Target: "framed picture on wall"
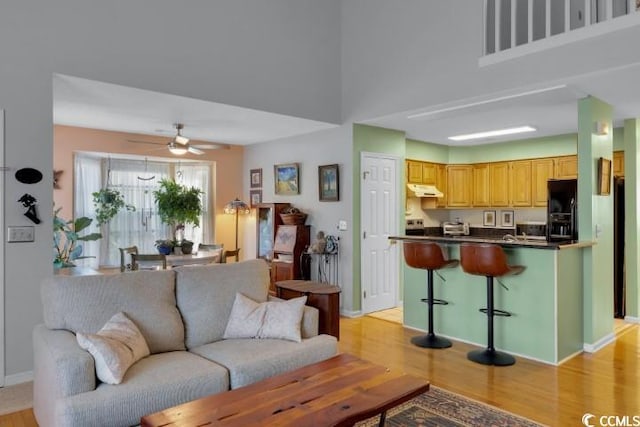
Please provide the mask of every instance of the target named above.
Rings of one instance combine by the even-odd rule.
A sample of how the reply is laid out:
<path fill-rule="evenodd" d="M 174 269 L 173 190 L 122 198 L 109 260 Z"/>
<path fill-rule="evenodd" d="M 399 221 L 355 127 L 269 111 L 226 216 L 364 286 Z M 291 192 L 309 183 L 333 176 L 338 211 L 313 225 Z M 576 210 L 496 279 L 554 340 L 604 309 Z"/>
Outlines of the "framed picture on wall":
<path fill-rule="evenodd" d="M 299 188 L 299 163 L 286 164 L 274 165 L 275 194 L 282 195 L 295 195 L 300 193 Z"/>
<path fill-rule="evenodd" d="M 330 165 L 318 166 L 319 180 L 319 201 L 339 201 L 339 169 L 338 164 L 334 164 Z"/>
<path fill-rule="evenodd" d="M 514 211 L 512 210 L 504 210 L 500 212 L 501 216 L 501 226 L 504 227 L 514 227 Z"/>
<path fill-rule="evenodd" d="M 611 190 L 611 168 L 612 162 L 611 160 L 600 157 L 598 161 L 598 184 L 597 195 L 609 195 Z"/>
<path fill-rule="evenodd" d="M 251 208 L 255 208 L 259 203 L 262 203 L 262 191 L 261 189 L 259 190 L 250 190 L 250 204 Z"/>
<path fill-rule="evenodd" d="M 496 225 L 496 211 L 494 210 L 487 210 L 483 212 L 483 224 L 484 226 L 495 227 Z"/>
<path fill-rule="evenodd" d="M 260 168 L 258 169 L 251 169 L 250 172 L 250 187 L 253 188 L 261 188 L 262 186 L 262 169 Z"/>

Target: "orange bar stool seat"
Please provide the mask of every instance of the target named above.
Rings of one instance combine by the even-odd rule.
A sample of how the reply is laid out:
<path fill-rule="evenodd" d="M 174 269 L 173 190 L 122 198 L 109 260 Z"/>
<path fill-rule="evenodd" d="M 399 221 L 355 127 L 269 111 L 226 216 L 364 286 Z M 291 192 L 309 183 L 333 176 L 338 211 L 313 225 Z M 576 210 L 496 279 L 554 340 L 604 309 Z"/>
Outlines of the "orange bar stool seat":
<path fill-rule="evenodd" d="M 425 348 L 447 348 L 452 346 L 451 342 L 445 338 L 436 336 L 434 332 L 433 305 L 447 305 L 449 302 L 439 299 L 435 299 L 433 295 L 433 274 L 435 270 L 455 267 L 459 264 L 459 260 L 447 260 L 444 256 L 443 250 L 438 244 L 430 242 L 405 242 L 403 250 L 405 261 L 407 265 L 414 268 L 427 270 L 427 298 L 420 299 L 428 305 L 428 331 L 427 335 L 413 337 L 411 341 L 414 345 Z"/>
<path fill-rule="evenodd" d="M 462 243 L 460 247 L 460 256 L 462 268 L 467 274 L 486 276 L 487 300 L 487 307 L 479 310 L 487 315 L 487 332 L 488 336 L 486 349 L 470 351 L 466 356 L 470 360 L 484 365 L 508 366 L 515 364 L 515 358 L 509 354 L 494 349 L 494 327 L 493 322 L 494 316 L 512 316 L 508 311 L 494 309 L 494 277 L 500 277 L 522 273 L 526 267 L 515 265 L 508 265 L 506 255 L 501 246 L 492 244 L 470 244 Z"/>

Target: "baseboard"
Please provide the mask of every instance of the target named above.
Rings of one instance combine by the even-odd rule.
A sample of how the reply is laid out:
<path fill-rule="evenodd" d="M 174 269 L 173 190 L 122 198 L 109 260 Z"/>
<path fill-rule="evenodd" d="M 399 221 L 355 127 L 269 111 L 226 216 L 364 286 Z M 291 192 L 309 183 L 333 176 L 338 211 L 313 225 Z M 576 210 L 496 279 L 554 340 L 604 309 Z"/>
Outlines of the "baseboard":
<path fill-rule="evenodd" d="M 363 315 L 361 310 L 355 311 L 340 310 L 340 315 L 349 318 L 353 318 L 360 317 Z"/>
<path fill-rule="evenodd" d="M 604 337 L 592 344 L 584 343 L 583 346 L 584 351 L 590 353 L 594 353 L 601 349 L 607 345 L 614 342 L 617 338 L 613 332 L 604 336 Z"/>
<path fill-rule="evenodd" d="M 640 318 L 638 317 L 629 316 L 625 316 L 624 319 L 625 322 L 628 323 L 633 323 L 640 324 Z"/>
<path fill-rule="evenodd" d="M 31 381 L 33 381 L 33 371 L 29 371 L 20 373 L 9 375 L 5 377 L 5 381 L 4 386 L 10 386 Z"/>

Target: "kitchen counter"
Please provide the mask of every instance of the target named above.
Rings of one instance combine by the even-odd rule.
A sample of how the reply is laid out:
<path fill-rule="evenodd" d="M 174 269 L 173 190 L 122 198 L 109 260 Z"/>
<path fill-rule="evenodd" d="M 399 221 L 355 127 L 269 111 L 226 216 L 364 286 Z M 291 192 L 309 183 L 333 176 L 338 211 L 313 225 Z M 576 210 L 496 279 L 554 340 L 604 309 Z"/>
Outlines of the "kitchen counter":
<path fill-rule="evenodd" d="M 508 290 L 496 284 L 494 288 L 496 307 L 511 312 L 512 317 L 495 317 L 494 322 L 495 347 L 518 357 L 524 357 L 555 365 L 583 350 L 583 253 L 596 243 L 591 241 L 563 242 L 549 242 L 538 240 L 526 240 L 506 241 L 501 238 L 493 238 L 478 236 L 405 236 L 389 236 L 391 242 L 397 244 L 405 241 L 436 242 L 440 244 L 449 259 L 460 259 L 460 243 L 493 243 L 503 247 L 509 264 L 526 266 L 520 275 L 506 276 L 499 280 Z M 479 308 L 486 307 L 486 278 L 465 273 L 460 267 L 439 270 L 434 279 L 434 297 L 448 301 L 449 305 L 437 307 L 434 313 L 436 334 L 484 347 L 487 339 L 486 316 L 478 312 Z M 409 328 L 425 331 L 427 327 L 427 308 L 421 301 L 426 295 L 426 271 L 409 267 L 401 257 L 401 276 L 403 291 L 404 324 Z"/>
<path fill-rule="evenodd" d="M 553 242 L 547 242 L 546 240 L 528 239 L 505 240 L 500 238 L 479 237 L 475 236 L 390 236 L 389 240 L 406 241 L 431 241 L 441 243 L 459 244 L 462 243 L 486 243 L 497 244 L 504 247 L 514 247 L 559 250 L 563 249 L 589 247 L 596 243 L 592 241 L 575 241 Z"/>

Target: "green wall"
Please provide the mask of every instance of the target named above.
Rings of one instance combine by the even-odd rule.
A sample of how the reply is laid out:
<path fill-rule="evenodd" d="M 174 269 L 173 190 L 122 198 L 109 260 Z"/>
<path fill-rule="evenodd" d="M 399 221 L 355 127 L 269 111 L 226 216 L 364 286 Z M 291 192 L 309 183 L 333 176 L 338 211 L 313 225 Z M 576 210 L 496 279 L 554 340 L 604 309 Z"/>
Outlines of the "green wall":
<path fill-rule="evenodd" d="M 631 185 L 638 182 L 638 175 L 640 163 L 640 119 L 627 119 L 625 123 L 624 131 L 625 165 L 625 230 L 626 306 L 626 316 L 633 317 L 637 319 L 640 317 L 640 274 L 638 263 L 633 261 L 639 259 L 640 243 L 640 222 L 638 216 L 640 209 L 640 199 L 636 185 Z"/>
<path fill-rule="evenodd" d="M 438 163 L 449 163 L 449 147 L 447 146 L 410 139 L 406 139 L 406 158 L 409 159 L 433 162 Z"/>
<path fill-rule="evenodd" d="M 593 135 L 594 122 L 606 122 L 612 129 L 612 117 L 613 107 L 593 97 L 587 97 L 578 101 L 578 219 L 579 235 L 581 240 L 595 240 L 597 244 L 584 250 L 583 274 L 584 298 L 584 339 L 586 344 L 595 344 L 613 332 L 613 195 L 597 195 L 598 158 L 612 159 L 613 143 L 613 134 Z M 601 230 L 598 234 L 596 228 Z"/>
<path fill-rule="evenodd" d="M 353 160 L 354 164 L 353 171 L 353 216 L 352 221 L 353 225 L 353 311 L 361 311 L 361 220 L 360 216 L 361 204 L 361 153 L 366 152 L 390 154 L 404 159 L 406 155 L 405 132 L 358 124 L 353 125 Z M 399 209 L 400 223 L 401 230 L 397 230 L 398 235 L 404 231 L 404 210 L 405 186 L 401 185 Z M 406 175 L 404 163 L 402 160 L 399 164 L 401 180 Z M 401 291 L 403 288 L 402 283 L 399 283 Z"/>

